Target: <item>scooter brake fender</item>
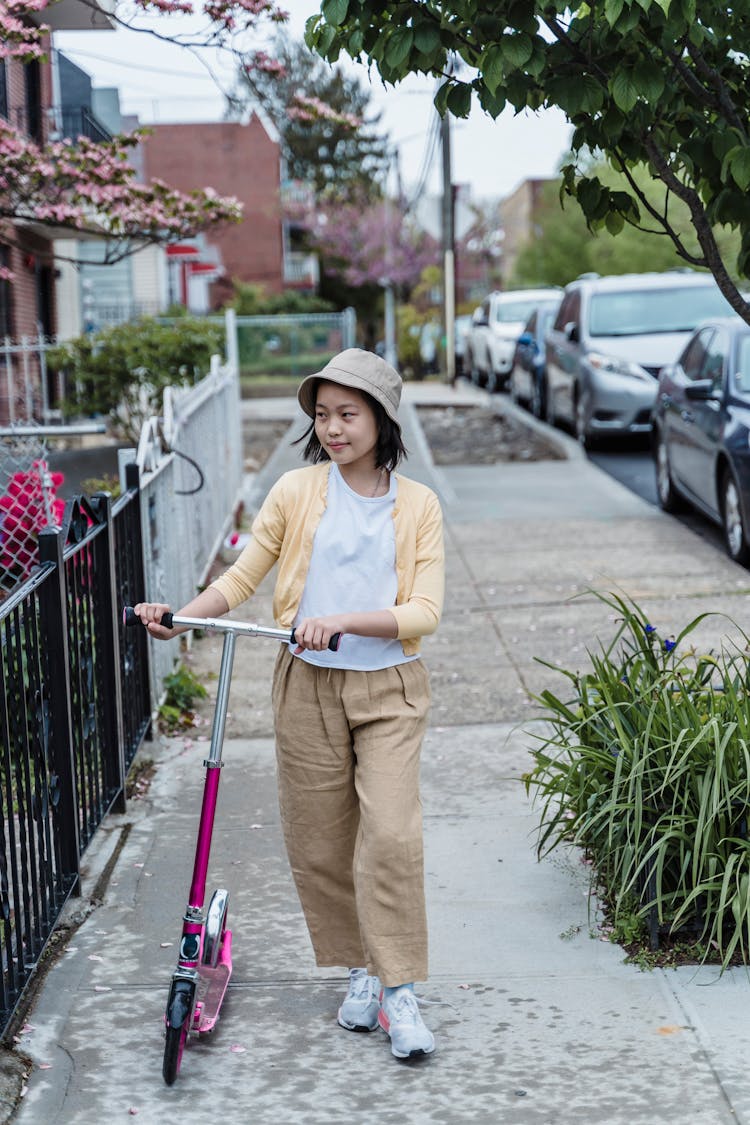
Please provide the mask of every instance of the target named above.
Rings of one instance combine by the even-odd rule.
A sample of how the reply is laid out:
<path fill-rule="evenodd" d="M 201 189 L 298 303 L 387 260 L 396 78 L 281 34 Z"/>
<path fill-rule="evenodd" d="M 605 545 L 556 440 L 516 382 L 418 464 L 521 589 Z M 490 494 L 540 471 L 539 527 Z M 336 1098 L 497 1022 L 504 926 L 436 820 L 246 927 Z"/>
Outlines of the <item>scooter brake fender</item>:
<path fill-rule="evenodd" d="M 178 980 L 173 982 L 166 1010 L 165 1019 L 167 1026 L 177 1029 L 181 1028 L 192 1012 L 195 991 L 195 983 L 187 980 Z"/>

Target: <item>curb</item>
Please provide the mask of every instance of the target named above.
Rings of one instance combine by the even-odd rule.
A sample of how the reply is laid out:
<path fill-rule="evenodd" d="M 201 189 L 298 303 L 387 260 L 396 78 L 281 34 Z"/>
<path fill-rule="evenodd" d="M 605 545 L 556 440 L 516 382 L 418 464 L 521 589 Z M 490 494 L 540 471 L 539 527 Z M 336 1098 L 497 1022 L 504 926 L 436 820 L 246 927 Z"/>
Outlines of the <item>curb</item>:
<path fill-rule="evenodd" d="M 501 400 L 487 392 L 488 405 L 493 412 L 498 415 L 511 417 L 535 432 L 555 446 L 567 460 L 588 460 L 586 452 L 575 438 L 539 419 L 512 401 L 506 394 Z"/>

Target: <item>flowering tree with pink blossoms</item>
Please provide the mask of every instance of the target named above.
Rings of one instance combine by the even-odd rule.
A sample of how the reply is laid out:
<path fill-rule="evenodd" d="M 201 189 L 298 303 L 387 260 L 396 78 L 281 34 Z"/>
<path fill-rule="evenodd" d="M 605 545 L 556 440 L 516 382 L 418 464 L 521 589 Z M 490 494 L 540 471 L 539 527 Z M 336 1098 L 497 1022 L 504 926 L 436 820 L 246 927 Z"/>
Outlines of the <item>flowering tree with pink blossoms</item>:
<path fill-rule="evenodd" d="M 405 294 L 416 284 L 424 268 L 437 262 L 439 258 L 439 249 L 434 239 L 417 225 L 395 200 L 382 199 L 366 206 L 356 203 L 318 207 L 308 220 L 311 240 L 321 253 L 329 271 L 338 273 L 348 285 L 357 288 L 368 284 L 391 285 Z"/>
<path fill-rule="evenodd" d="M 237 201 L 207 190 L 182 194 L 160 181 L 138 184 L 135 170 L 128 161 L 129 149 L 138 144 L 141 135 L 119 136 L 103 144 L 81 138 L 40 144 L 0 118 L 0 217 L 5 241 L 13 241 L 12 222 L 30 220 L 49 227 L 51 232 L 95 233 L 108 239 L 108 261 L 112 261 L 145 244 L 177 241 L 223 222 L 238 221 L 242 212 Z M 242 36 L 257 29 L 262 21 L 283 22 L 287 15 L 270 0 L 203 0 L 198 6 L 185 0 L 138 0 L 113 14 L 116 21 L 131 28 L 137 12 L 203 14 L 208 22 L 204 33 L 194 36 L 175 36 L 173 41 L 188 47 L 223 47 L 238 54 Z M 0 0 L 0 58 L 12 57 L 24 62 L 44 57 L 49 48 L 49 29 L 42 20 L 51 0 Z M 8 269 L 2 269 L 2 277 L 10 277 Z"/>

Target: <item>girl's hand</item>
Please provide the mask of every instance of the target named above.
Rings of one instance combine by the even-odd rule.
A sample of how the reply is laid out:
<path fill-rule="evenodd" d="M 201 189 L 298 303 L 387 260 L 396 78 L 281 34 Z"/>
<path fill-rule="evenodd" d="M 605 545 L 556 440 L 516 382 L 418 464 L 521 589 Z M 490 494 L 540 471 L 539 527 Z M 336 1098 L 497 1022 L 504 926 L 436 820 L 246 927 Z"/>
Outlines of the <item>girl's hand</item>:
<path fill-rule="evenodd" d="M 305 650 L 322 651 L 326 650 L 332 637 L 336 633 L 343 633 L 348 632 L 345 615 L 330 615 L 321 617 L 305 618 L 295 628 L 295 639 L 297 646 L 294 651 L 297 656 Z"/>
<path fill-rule="evenodd" d="M 157 639 L 168 640 L 180 634 L 181 630 L 177 629 L 167 629 L 159 624 L 162 616 L 170 610 L 170 606 L 162 603 L 140 603 L 134 606 L 134 611 L 146 627 L 151 635 Z"/>

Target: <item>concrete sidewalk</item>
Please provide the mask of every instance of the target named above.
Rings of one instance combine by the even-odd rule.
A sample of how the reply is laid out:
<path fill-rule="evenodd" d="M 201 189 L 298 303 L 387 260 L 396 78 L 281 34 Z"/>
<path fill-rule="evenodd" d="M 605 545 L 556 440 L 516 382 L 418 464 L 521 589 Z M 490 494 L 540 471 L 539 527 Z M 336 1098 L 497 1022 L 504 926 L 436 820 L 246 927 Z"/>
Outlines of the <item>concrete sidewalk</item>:
<path fill-rule="evenodd" d="M 334 1024 L 345 975 L 316 970 L 283 851 L 276 803 L 269 692 L 274 643 L 239 639 L 210 884 L 229 886 L 235 971 L 219 1028 L 208 1040 L 190 1046 L 173 1089 L 161 1083 L 162 1015 L 189 881 L 203 778 L 200 738 L 159 740 L 142 751 L 158 763 L 150 794 L 107 822 L 86 856 L 83 905 L 109 862 L 109 885 L 40 989 L 19 1046 L 36 1064 L 14 1120 L 19 1125 L 98 1125 L 134 1117 L 149 1125 L 183 1114 L 235 1124 L 273 1125 L 383 1122 L 594 1125 L 750 1122 L 750 1080 L 747 1076 L 749 979 L 746 970 L 685 969 L 644 973 L 624 963 L 621 949 L 599 939 L 589 908 L 586 870 L 574 852 L 536 863 L 534 845 L 537 818 L 518 779 L 528 767 L 535 708 L 530 696 L 564 681 L 534 658 L 582 668 L 588 648 L 613 635 L 606 605 L 585 591 L 620 589 L 644 603 L 654 624 L 667 636 L 706 609 L 722 611 L 747 628 L 749 575 L 685 527 L 634 497 L 578 454 L 563 462 L 435 469 L 413 410 L 416 400 L 489 401 L 480 391 L 408 384 L 403 411 L 410 474 L 433 484 L 445 504 L 449 591 L 442 628 L 423 647 L 432 674 L 434 707 L 422 768 L 432 975 L 417 991 L 436 1005 L 424 1011 L 439 1044 L 435 1054 L 418 1065 L 398 1065 L 383 1034 L 351 1035 Z M 248 507 L 256 506 L 275 476 L 299 456 L 284 441 L 260 474 L 248 483 Z M 221 640 L 211 636 L 194 646 L 193 666 L 213 691 Z M 270 582 L 238 616 L 270 623 Z M 714 646 L 731 626 L 714 616 L 704 622 L 697 637 Z M 297 428 L 292 401 L 251 407 L 288 418 Z"/>

